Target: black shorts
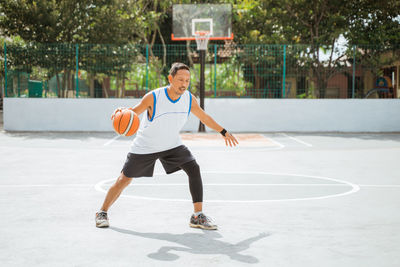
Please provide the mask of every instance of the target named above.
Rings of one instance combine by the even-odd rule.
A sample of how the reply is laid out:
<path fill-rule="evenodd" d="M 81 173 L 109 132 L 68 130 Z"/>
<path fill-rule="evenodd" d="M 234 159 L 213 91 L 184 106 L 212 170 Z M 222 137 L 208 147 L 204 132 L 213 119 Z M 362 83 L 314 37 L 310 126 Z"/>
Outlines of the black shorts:
<path fill-rule="evenodd" d="M 147 154 L 140 154 L 128 153 L 127 158 L 123 167 L 122 172 L 125 176 L 130 178 L 143 177 L 152 177 L 156 160 L 159 159 L 163 167 L 167 174 L 169 174 L 181 170 L 181 166 L 186 163 L 195 160 L 195 159 L 189 150 L 184 144 L 175 148 L 160 152 Z"/>

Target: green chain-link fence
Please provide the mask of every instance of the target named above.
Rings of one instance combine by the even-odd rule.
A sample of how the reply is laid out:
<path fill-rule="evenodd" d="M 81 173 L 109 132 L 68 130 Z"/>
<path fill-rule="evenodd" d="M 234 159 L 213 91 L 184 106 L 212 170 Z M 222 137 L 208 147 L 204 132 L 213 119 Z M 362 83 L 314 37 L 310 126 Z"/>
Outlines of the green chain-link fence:
<path fill-rule="evenodd" d="M 400 47 L 356 46 L 332 50 L 330 46 L 292 45 L 239 45 L 230 43 L 223 45 L 209 44 L 206 58 L 205 79 L 206 97 L 294 98 L 333 98 L 398 97 L 397 90 L 400 60 Z M 191 91 L 197 95 L 199 88 L 200 70 L 199 55 L 195 45 L 155 45 L 151 48 L 147 45 L 126 45 L 122 46 L 110 45 L 80 44 L 36 44 L 23 46 L 5 45 L 2 49 L 4 70 L 3 74 L 4 94 L 8 97 L 140 97 L 150 90 L 167 84 L 166 77 L 171 63 L 181 61 L 192 67 Z"/>

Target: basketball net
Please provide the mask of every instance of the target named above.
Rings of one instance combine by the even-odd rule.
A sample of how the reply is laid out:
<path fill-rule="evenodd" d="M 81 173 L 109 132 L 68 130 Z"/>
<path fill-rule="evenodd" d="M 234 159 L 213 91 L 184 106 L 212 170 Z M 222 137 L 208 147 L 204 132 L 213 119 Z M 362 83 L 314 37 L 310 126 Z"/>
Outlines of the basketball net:
<path fill-rule="evenodd" d="M 210 36 L 210 32 L 208 31 L 199 31 L 195 32 L 195 38 L 197 45 L 197 50 L 207 50 L 207 47 Z"/>

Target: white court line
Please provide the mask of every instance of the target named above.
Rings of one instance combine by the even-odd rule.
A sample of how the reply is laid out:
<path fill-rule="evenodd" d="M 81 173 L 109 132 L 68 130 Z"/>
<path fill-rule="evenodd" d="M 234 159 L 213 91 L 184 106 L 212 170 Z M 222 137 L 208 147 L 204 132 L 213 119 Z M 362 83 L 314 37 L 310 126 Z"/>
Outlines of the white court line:
<path fill-rule="evenodd" d="M 116 136 L 108 141 L 104 144 L 103 145 L 103 146 L 107 146 L 112 143 L 117 139 L 121 136 L 120 135 L 116 135 Z"/>
<path fill-rule="evenodd" d="M 299 184 L 295 183 L 291 184 L 281 184 L 275 183 L 269 184 L 265 183 L 259 184 L 253 183 L 255 184 L 231 183 L 205 183 L 202 185 L 207 186 L 351 186 L 347 184 L 330 184 L 326 183 L 322 184 L 310 184 L 312 183 L 304 184 Z M 162 184 L 152 183 L 145 184 L 139 183 L 134 183 L 129 185 L 130 186 L 188 186 L 188 183 L 167 183 Z"/>
<path fill-rule="evenodd" d="M 12 184 L 8 184 L 10 185 L 0 185 L 0 188 L 8 188 L 12 187 L 16 188 L 31 187 L 91 187 L 94 185 L 92 184 L 22 184 L 18 185 Z"/>
<path fill-rule="evenodd" d="M 380 185 L 374 184 L 376 185 L 370 184 L 361 184 L 358 186 L 365 187 L 379 187 L 377 188 L 382 187 L 389 187 L 389 188 L 391 187 L 396 188 L 394 187 L 399 187 L 400 189 L 400 185 L 388 185 L 390 184 L 382 185 L 384 184 Z"/>
<path fill-rule="evenodd" d="M 275 202 L 292 201 L 315 200 L 319 200 L 344 196 L 352 194 L 357 192 L 360 190 L 360 186 L 346 181 L 333 178 L 318 176 L 305 175 L 297 174 L 277 173 L 261 172 L 232 172 L 208 171 L 202 173 L 207 174 L 245 174 L 249 175 L 254 174 L 271 175 L 282 176 L 286 176 L 302 177 L 314 179 L 319 179 L 349 186 L 351 189 L 345 192 L 314 197 L 287 198 L 285 199 L 271 199 L 249 200 L 207 200 L 207 202 L 228 203 L 258 203 Z M 120 196 L 124 197 L 136 199 L 151 200 L 162 201 L 166 201 L 191 202 L 187 199 L 162 198 L 150 197 L 146 197 L 134 195 L 129 195 L 123 194 Z M 107 190 L 103 188 L 103 184 L 104 185 L 115 180 L 116 179 L 110 179 L 101 181 L 95 185 L 95 190 L 103 193 L 107 193 Z M 152 184 L 152 186 L 156 186 L 158 184 Z M 229 186 L 229 184 L 225 184 L 225 186 Z M 157 174 L 153 175 L 157 177 Z"/>
<path fill-rule="evenodd" d="M 290 184 L 266 183 L 250 184 L 236 183 L 238 184 L 230 183 L 204 183 L 203 186 L 351 186 L 347 184 L 342 184 L 334 183 L 336 184 L 322 183 L 323 184 L 313 183 L 300 184 L 296 183 Z M 23 184 L 19 185 L 11 184 L 6 185 L 0 185 L 0 188 L 5 188 L 16 187 L 14 188 L 23 187 L 93 187 L 93 184 L 33 184 Z M 169 184 L 163 183 L 132 183 L 128 186 L 188 186 L 188 183 L 167 183 Z M 363 187 L 375 187 L 379 188 L 381 187 L 396 188 L 400 188 L 400 184 L 357 184 L 358 186 Z"/>
<path fill-rule="evenodd" d="M 303 141 L 299 139 L 288 135 L 284 133 L 281 133 L 281 135 L 285 135 L 284 136 L 297 142 L 309 147 L 310 147 L 314 146 L 310 144 Z"/>
<path fill-rule="evenodd" d="M 265 136 L 263 137 L 267 137 L 265 138 L 269 139 L 274 143 L 280 147 L 276 149 L 282 149 L 286 146 L 276 141 L 272 138 L 268 136 L 263 135 Z"/>
<path fill-rule="evenodd" d="M 207 186 L 290 186 L 294 187 L 299 186 L 306 186 L 304 187 L 313 186 L 331 186 L 335 187 L 342 186 L 352 186 L 348 184 L 342 184 L 334 183 L 336 184 L 322 183 L 308 183 L 304 184 L 294 183 L 290 184 L 268 183 L 257 183 L 252 184 L 234 183 L 205 183 L 202 185 Z M 161 184 L 155 183 L 132 183 L 128 186 L 188 186 L 188 183 L 165 183 Z M 384 185 L 369 185 L 357 184 L 358 186 L 363 187 L 399 187 L 400 189 L 400 185 L 392 185 L 388 184 Z"/>

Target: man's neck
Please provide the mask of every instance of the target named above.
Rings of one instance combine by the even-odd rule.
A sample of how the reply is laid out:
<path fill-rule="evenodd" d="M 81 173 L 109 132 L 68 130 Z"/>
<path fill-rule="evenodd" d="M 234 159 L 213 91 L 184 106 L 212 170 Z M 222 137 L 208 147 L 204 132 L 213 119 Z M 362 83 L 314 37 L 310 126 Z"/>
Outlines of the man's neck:
<path fill-rule="evenodd" d="M 173 88 L 172 90 L 171 86 L 168 86 L 167 88 L 167 92 L 170 99 L 174 101 L 178 99 L 180 96 L 180 95 L 175 94 Z"/>

